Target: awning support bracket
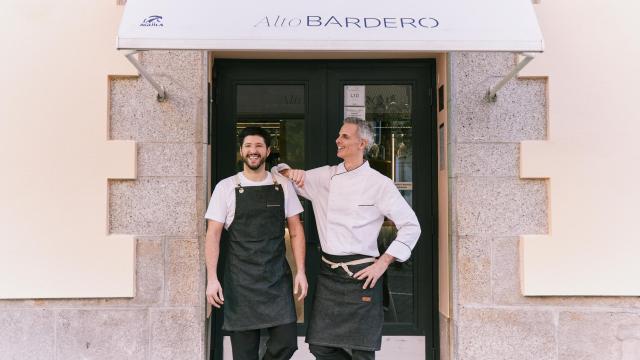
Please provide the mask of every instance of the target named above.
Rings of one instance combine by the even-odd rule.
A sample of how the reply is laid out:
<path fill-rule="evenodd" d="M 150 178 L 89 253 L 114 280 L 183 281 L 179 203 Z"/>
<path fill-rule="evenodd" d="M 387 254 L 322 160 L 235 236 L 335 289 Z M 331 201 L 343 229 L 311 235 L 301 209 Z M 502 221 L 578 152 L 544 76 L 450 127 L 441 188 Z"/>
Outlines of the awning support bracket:
<path fill-rule="evenodd" d="M 165 88 L 156 81 L 153 78 L 146 70 L 138 61 L 134 56 L 140 51 L 136 50 L 129 53 L 125 56 L 138 71 L 142 77 L 146 79 L 154 88 L 157 92 L 157 100 L 160 102 L 164 102 L 166 99 L 166 95 Z"/>
<path fill-rule="evenodd" d="M 510 80 L 532 60 L 533 60 L 536 54 L 530 53 L 522 53 L 520 54 L 525 57 L 506 75 L 495 85 L 489 88 L 486 95 L 486 99 L 490 102 L 497 102 L 497 92 Z"/>

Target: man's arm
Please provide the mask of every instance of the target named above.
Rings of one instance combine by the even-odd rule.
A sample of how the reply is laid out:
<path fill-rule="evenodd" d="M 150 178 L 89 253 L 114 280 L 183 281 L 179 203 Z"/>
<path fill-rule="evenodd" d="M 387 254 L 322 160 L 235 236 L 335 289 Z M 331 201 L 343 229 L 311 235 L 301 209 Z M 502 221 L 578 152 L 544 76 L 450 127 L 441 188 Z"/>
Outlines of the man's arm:
<path fill-rule="evenodd" d="M 207 271 L 207 284 L 206 293 L 207 301 L 218 309 L 224 302 L 222 288 L 217 276 L 217 267 L 220 250 L 220 239 L 224 224 L 214 220 L 208 220 L 208 227 L 205 239 L 205 259 Z"/>
<path fill-rule="evenodd" d="M 380 198 L 376 205 L 381 212 L 387 217 L 393 221 L 398 230 L 396 238 L 390 245 L 384 254 L 373 264 L 355 274 L 354 277 L 359 280 L 366 279 L 363 288 L 369 286 L 373 288 L 378 280 L 384 273 L 392 262 L 397 261 L 404 262 L 411 256 L 411 252 L 418 240 L 421 232 L 420 226 L 414 211 L 402 196 L 394 184 L 391 180 L 387 180 L 379 193 Z"/>
<path fill-rule="evenodd" d="M 394 183 L 390 179 L 385 183 L 378 206 L 381 212 L 388 218 L 393 221 L 398 231 L 396 237 L 387 248 L 386 253 L 396 258 L 397 261 L 403 262 L 409 259 L 412 251 L 418 241 L 421 231 L 420 225 L 414 211 L 404 198 L 400 193 Z"/>
<path fill-rule="evenodd" d="M 331 175 L 331 166 L 325 166 L 312 169 L 306 171 L 298 169 L 291 169 L 287 164 L 281 163 L 271 169 L 272 173 L 278 173 L 283 176 L 288 178 L 293 184 L 297 194 L 313 202 L 315 198 L 328 190 L 328 186 Z"/>
<path fill-rule="evenodd" d="M 287 218 L 287 224 L 289 232 L 292 250 L 296 265 L 297 271 L 294 281 L 294 294 L 299 294 L 298 299 L 300 301 L 306 297 L 308 288 L 305 269 L 305 263 L 306 245 L 303 227 L 302 223 L 298 214 Z"/>

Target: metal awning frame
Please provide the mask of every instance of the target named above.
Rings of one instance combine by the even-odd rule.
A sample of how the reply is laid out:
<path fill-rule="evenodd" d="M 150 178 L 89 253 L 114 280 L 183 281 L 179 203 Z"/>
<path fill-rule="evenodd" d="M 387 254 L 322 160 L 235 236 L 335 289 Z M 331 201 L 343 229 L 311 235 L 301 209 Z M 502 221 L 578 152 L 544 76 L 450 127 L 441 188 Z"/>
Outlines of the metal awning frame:
<path fill-rule="evenodd" d="M 488 102 L 497 102 L 497 92 L 505 86 L 507 82 L 517 75 L 530 61 L 534 59 L 535 55 L 534 53 L 518 53 L 524 57 L 524 58 L 517 63 L 510 72 L 503 77 L 499 82 L 489 88 L 485 97 Z M 139 72 L 141 76 L 147 80 L 154 88 L 157 92 L 157 98 L 158 102 L 163 102 L 167 100 L 167 95 L 164 86 L 160 85 L 144 67 L 139 62 L 134 56 L 140 52 L 140 50 L 136 50 L 124 55 Z"/>
<path fill-rule="evenodd" d="M 517 63 L 510 72 L 503 77 L 498 83 L 488 89 L 486 96 L 487 101 L 492 102 L 497 102 L 497 92 L 505 86 L 507 82 L 517 75 L 530 61 L 534 59 L 536 53 L 519 53 L 520 56 L 521 54 L 524 58 Z"/>
<path fill-rule="evenodd" d="M 163 102 L 167 100 L 166 92 L 164 86 L 160 85 L 152 76 L 139 62 L 136 58 L 135 55 L 141 51 L 135 50 L 125 55 L 129 62 L 137 69 L 141 76 L 147 80 L 154 88 L 157 92 L 157 98 L 158 102 Z"/>

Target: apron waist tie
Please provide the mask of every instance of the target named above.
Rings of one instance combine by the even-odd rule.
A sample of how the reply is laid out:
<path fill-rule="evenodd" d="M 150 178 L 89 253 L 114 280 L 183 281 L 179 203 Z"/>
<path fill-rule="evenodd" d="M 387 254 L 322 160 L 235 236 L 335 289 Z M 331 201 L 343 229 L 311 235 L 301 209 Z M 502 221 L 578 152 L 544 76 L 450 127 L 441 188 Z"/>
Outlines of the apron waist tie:
<path fill-rule="evenodd" d="M 330 261 L 323 256 L 322 257 L 322 261 L 330 265 L 332 269 L 336 269 L 336 268 L 340 267 L 351 277 L 353 276 L 353 272 L 351 272 L 348 266 L 353 265 L 358 265 L 368 263 L 372 263 L 376 261 L 376 258 L 370 257 L 371 258 L 366 258 L 345 262 L 337 263 Z"/>

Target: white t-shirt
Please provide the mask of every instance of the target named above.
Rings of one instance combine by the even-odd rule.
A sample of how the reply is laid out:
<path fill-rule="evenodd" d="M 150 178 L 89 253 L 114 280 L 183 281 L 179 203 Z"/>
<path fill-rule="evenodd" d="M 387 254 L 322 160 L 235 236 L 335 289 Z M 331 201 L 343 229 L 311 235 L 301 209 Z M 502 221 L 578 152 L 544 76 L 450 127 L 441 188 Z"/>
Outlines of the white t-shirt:
<path fill-rule="evenodd" d="M 205 217 L 207 219 L 213 220 L 224 224 L 227 230 L 233 221 L 235 214 L 235 196 L 236 180 L 234 175 L 220 181 L 216 186 L 211 197 Z M 276 179 L 284 191 L 284 203 L 285 217 L 290 217 L 301 213 L 303 209 L 291 182 L 285 178 L 278 176 Z M 273 185 L 273 178 L 271 173 L 267 173 L 266 178 L 262 181 L 257 182 L 249 180 L 240 172 L 238 176 L 243 187 Z"/>

